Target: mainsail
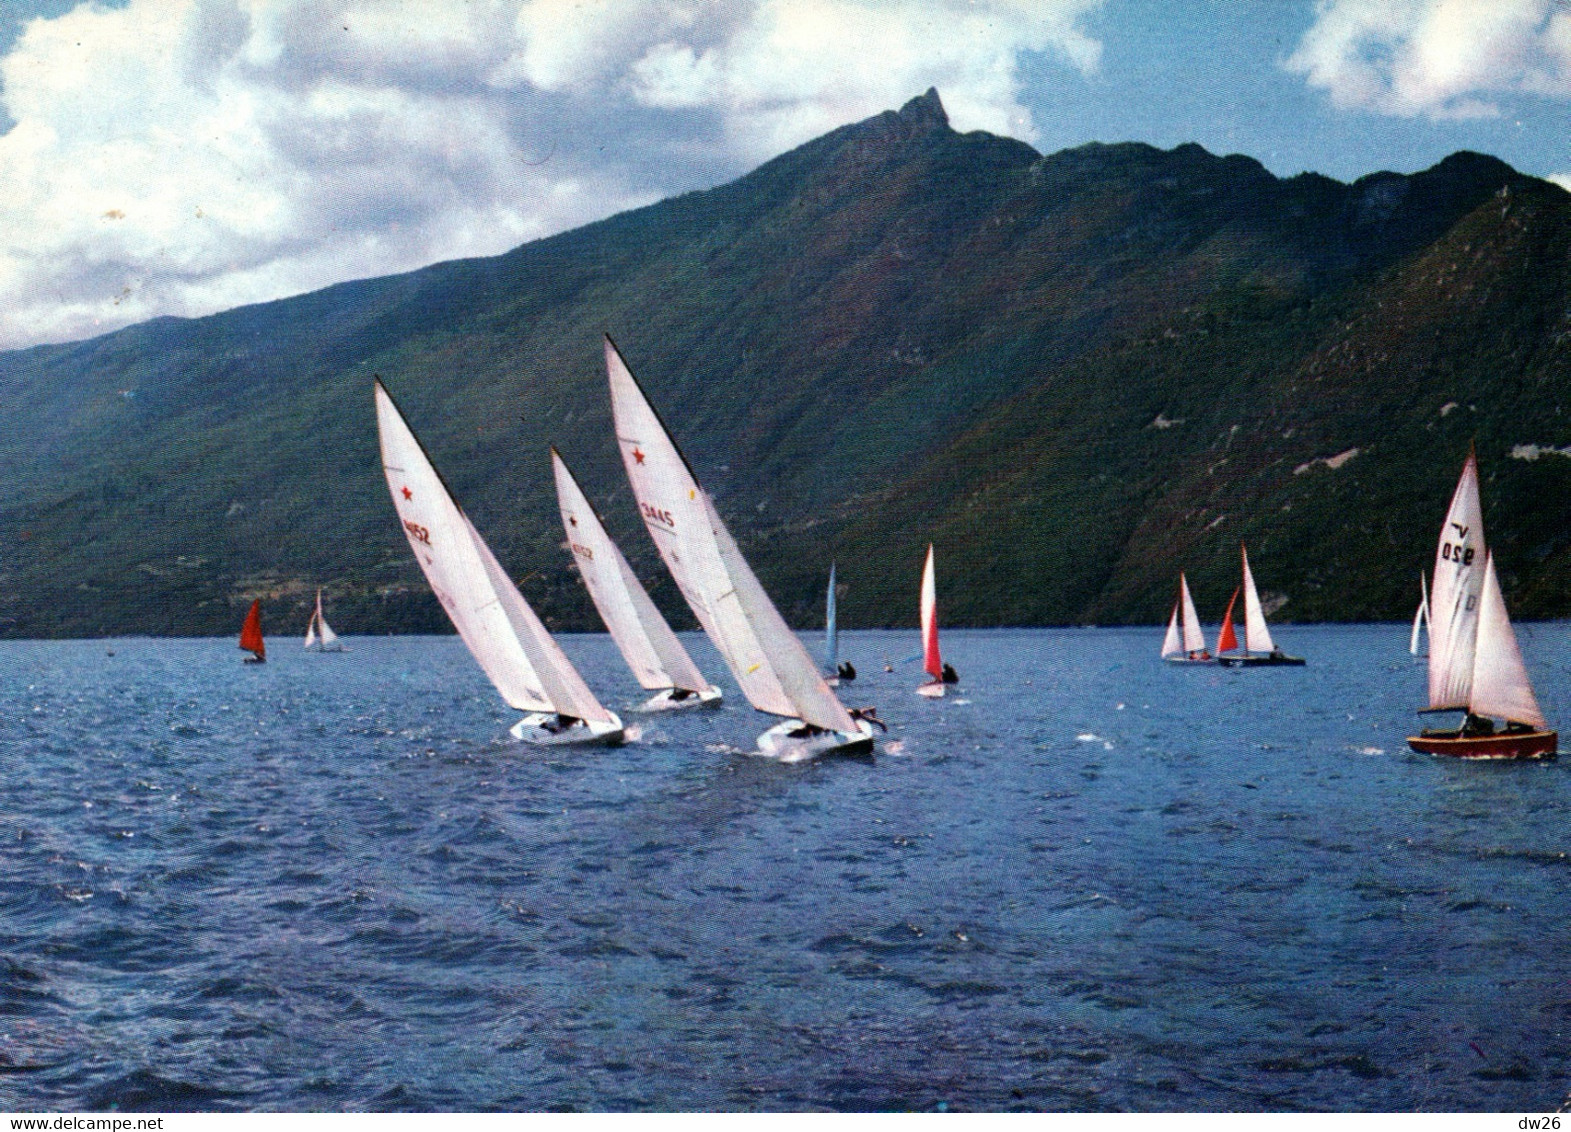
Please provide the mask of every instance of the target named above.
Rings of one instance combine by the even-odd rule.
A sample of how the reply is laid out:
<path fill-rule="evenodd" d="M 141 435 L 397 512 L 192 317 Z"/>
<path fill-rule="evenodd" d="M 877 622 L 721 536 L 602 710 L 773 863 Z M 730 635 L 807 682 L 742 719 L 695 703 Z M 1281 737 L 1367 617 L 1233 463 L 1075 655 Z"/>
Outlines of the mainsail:
<path fill-rule="evenodd" d="M 379 380 L 375 392 L 382 457 L 387 482 L 409 543 L 433 590 L 467 647 L 509 705 L 523 711 L 552 712 L 597 723 L 617 723 L 615 717 L 600 705 L 503 570 L 450 493 Z"/>
<path fill-rule="evenodd" d="M 920 593 L 920 617 L 923 642 L 924 670 L 935 680 L 942 679 L 943 665 L 939 649 L 938 635 L 934 549 L 930 543 L 923 572 Z"/>
<path fill-rule="evenodd" d="M 1198 616 L 1185 576 L 1180 573 L 1183 646 L 1186 652 L 1196 654 L 1205 651 L 1203 631 Z"/>
<path fill-rule="evenodd" d="M 642 687 L 648 689 L 678 688 L 701 693 L 710 687 L 607 532 L 559 453 L 552 447 L 552 458 L 560 510 L 570 549 L 592 599 L 610 633 Z"/>
<path fill-rule="evenodd" d="M 309 650 L 316 646 L 321 651 L 341 651 L 341 646 L 337 646 L 338 637 L 325 620 L 322 607 L 322 592 L 319 586 L 316 595 L 315 607 L 308 623 L 308 627 L 304 642 L 304 648 Z"/>
<path fill-rule="evenodd" d="M 1479 601 L 1483 588 L 1487 550 L 1483 529 L 1476 458 L 1470 451 L 1454 494 L 1440 535 L 1433 572 L 1435 580 L 1430 599 L 1430 650 L 1428 674 L 1429 708 L 1435 710 L 1467 708 L 1473 679 L 1475 647 L 1479 620 Z"/>
<path fill-rule="evenodd" d="M 815 663 L 767 597 L 664 425 L 625 364 L 609 336 L 605 348 L 617 438 L 639 510 L 664 561 L 703 628 L 728 665 L 749 702 L 760 711 L 799 719 L 825 730 L 857 734 L 858 726 L 819 674 Z"/>
<path fill-rule="evenodd" d="M 832 561 L 827 590 L 826 603 L 825 660 L 826 668 L 832 675 L 838 671 L 838 652 L 836 602 L 836 576 L 835 565 Z"/>
<path fill-rule="evenodd" d="M 1218 654 L 1238 648 L 1238 642 L 1234 626 L 1233 613 L 1239 594 L 1239 590 L 1235 589 L 1226 609 L 1221 628 L 1218 635 L 1216 650 Z"/>
<path fill-rule="evenodd" d="M 265 644 L 261 629 L 260 602 L 257 598 L 253 602 L 243 623 L 239 641 L 239 648 L 252 652 L 258 660 L 265 660 Z"/>
<path fill-rule="evenodd" d="M 1245 650 L 1250 653 L 1272 653 L 1276 648 L 1269 631 L 1249 564 L 1246 550 L 1241 545 L 1243 584 L 1245 603 Z"/>

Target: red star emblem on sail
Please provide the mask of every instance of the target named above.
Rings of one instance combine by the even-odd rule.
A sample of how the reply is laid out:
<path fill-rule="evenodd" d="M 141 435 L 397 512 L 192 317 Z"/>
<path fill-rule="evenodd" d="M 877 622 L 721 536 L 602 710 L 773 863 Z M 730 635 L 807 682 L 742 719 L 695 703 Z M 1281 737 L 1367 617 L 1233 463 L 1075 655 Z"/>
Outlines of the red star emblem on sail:
<path fill-rule="evenodd" d="M 401 490 L 406 501 L 412 499 L 412 491 L 405 485 Z"/>
<path fill-rule="evenodd" d="M 637 464 L 642 465 L 645 461 L 645 455 L 636 446 L 632 453 Z"/>

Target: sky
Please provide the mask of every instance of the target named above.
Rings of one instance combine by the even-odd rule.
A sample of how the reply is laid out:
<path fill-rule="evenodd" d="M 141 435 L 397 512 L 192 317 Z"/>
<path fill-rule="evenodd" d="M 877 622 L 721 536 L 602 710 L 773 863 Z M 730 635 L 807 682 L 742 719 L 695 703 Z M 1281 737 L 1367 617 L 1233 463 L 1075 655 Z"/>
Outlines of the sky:
<path fill-rule="evenodd" d="M 1571 0 L 436 0 L 0 0 L 0 350 L 86 338 L 159 315 L 194 316 L 456 258 L 491 254 L 677 193 L 724 183 L 791 147 L 937 88 L 955 128 L 1015 136 L 1045 153 L 1090 142 L 1199 143 L 1215 153 L 1247 153 L 1280 177 L 1310 169 L 1346 181 L 1380 170 L 1419 171 L 1460 149 L 1480 150 L 1571 189 Z"/>

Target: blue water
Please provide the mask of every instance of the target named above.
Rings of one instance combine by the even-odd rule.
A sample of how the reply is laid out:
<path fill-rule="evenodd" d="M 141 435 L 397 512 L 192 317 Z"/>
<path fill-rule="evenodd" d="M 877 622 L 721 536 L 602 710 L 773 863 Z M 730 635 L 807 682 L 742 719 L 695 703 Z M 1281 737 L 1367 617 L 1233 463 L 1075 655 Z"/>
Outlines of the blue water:
<path fill-rule="evenodd" d="M 345 656 L 303 655 L 296 640 L 275 639 L 266 667 L 243 667 L 230 640 L 0 643 L 0 1109 L 1318 1109 L 1555 1110 L 1571 1090 L 1571 763 L 1465 765 L 1407 751 L 1423 674 L 1405 654 L 1407 627 L 1287 627 L 1278 636 L 1309 668 L 1238 671 L 1180 669 L 1155 659 L 1161 630 L 946 632 L 964 694 L 938 703 L 913 695 L 915 634 L 841 633 L 841 650 L 863 673 L 845 699 L 879 706 L 893 740 L 876 760 L 781 766 L 745 754 L 769 720 L 744 708 L 728 678 L 723 712 L 641 719 L 642 740 L 614 750 L 536 751 L 505 737 L 513 719 L 454 638 L 353 639 Z M 1545 712 L 1571 725 L 1571 624 L 1520 628 Z M 566 637 L 564 647 L 616 707 L 641 698 L 605 637 Z M 701 639 L 692 651 L 711 676 L 722 669 Z"/>

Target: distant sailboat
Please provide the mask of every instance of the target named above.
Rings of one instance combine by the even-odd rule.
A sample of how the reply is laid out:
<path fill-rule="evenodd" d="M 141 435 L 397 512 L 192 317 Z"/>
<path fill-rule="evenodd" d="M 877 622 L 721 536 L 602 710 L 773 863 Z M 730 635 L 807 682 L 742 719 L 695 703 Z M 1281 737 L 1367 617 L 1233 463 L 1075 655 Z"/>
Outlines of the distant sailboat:
<path fill-rule="evenodd" d="M 1434 567 L 1435 583 L 1430 602 L 1430 641 L 1427 712 L 1466 711 L 1462 727 L 1451 730 L 1426 730 L 1407 741 L 1412 748 L 1423 753 L 1482 759 L 1553 758 L 1557 749 L 1557 733 L 1550 730 L 1537 702 L 1511 626 L 1493 560 L 1484 540 L 1476 458 L 1470 451 L 1442 528 Z M 1492 717 L 1506 720 L 1505 731 L 1497 732 Z"/>
<path fill-rule="evenodd" d="M 1410 654 L 1416 657 L 1427 656 L 1427 652 L 1420 652 L 1421 634 L 1428 633 L 1432 637 L 1429 627 L 1429 598 L 1424 572 L 1420 572 L 1421 598 L 1413 619 L 1410 641 Z"/>
<path fill-rule="evenodd" d="M 817 664 L 783 620 L 758 581 L 651 404 L 607 336 L 605 348 L 616 434 L 638 507 L 662 557 L 707 635 L 725 660 L 749 702 L 760 711 L 789 717 L 758 737 L 759 750 L 786 762 L 832 753 L 871 753 L 873 746 L 873 723 L 843 706 L 818 671 Z"/>
<path fill-rule="evenodd" d="M 650 712 L 694 707 L 718 707 L 723 693 L 704 678 L 649 596 L 606 529 L 554 446 L 551 451 L 559 505 L 570 551 L 600 616 L 638 681 L 645 689 L 658 691 L 638 709 Z"/>
<path fill-rule="evenodd" d="M 261 629 L 260 602 L 257 598 L 252 604 L 244 621 L 240 635 L 239 645 L 241 649 L 250 651 L 253 655 L 244 659 L 244 663 L 249 664 L 266 663 L 265 644 Z"/>
<path fill-rule="evenodd" d="M 825 658 L 826 682 L 832 687 L 838 686 L 841 676 L 841 668 L 838 657 L 836 594 L 836 566 L 832 561 L 828 582 L 826 598 Z"/>
<path fill-rule="evenodd" d="M 346 648 L 339 640 L 337 635 L 326 622 L 323 615 L 321 589 L 317 588 L 314 610 L 308 623 L 308 627 L 304 642 L 304 648 L 309 651 L 328 652 L 343 652 Z"/>
<path fill-rule="evenodd" d="M 1274 643 L 1264 616 L 1263 609 L 1249 564 L 1246 549 L 1241 545 L 1242 567 L 1242 590 L 1245 602 L 1245 635 L 1243 654 L 1223 655 L 1224 647 L 1237 648 L 1236 635 L 1227 647 L 1219 639 L 1217 660 L 1223 665 L 1236 667 L 1281 666 L 1303 666 L 1306 662 L 1301 658 L 1285 655 Z M 1224 631 L 1228 636 L 1232 634 L 1230 603 Z"/>
<path fill-rule="evenodd" d="M 934 549 L 930 543 L 927 553 L 921 583 L 919 612 L 923 642 L 923 665 L 930 679 L 917 687 L 917 693 L 930 698 L 940 698 L 946 695 L 946 686 L 959 681 L 952 667 L 944 663 L 939 650 Z"/>
<path fill-rule="evenodd" d="M 540 745 L 622 742 L 623 728 L 620 719 L 597 700 L 514 585 L 451 494 L 379 380 L 374 385 L 384 474 L 409 543 L 433 590 L 469 650 L 509 705 L 528 714 L 510 730 L 514 737 Z"/>
<path fill-rule="evenodd" d="M 1171 663 L 1214 663 L 1214 659 L 1206 649 L 1203 631 L 1198 616 L 1185 576 L 1181 571 L 1179 594 L 1170 619 L 1161 652 L 1162 658 Z"/>

